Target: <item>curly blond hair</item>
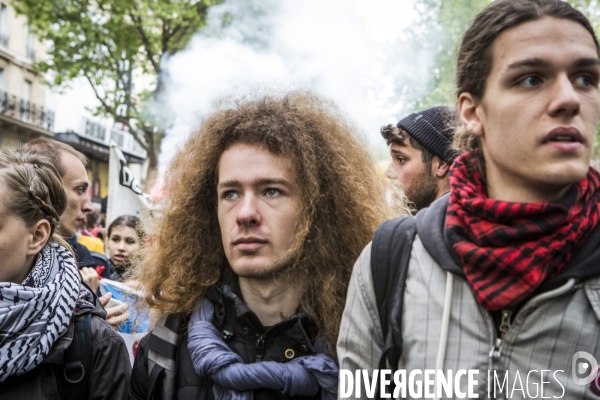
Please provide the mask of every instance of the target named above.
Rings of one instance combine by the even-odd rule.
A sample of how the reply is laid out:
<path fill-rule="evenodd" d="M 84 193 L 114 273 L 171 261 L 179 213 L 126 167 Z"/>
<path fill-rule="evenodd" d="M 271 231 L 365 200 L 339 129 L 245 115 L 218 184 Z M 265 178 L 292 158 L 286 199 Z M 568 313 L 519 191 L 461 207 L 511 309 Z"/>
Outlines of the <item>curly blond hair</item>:
<path fill-rule="evenodd" d="M 217 283 L 228 264 L 224 254 L 217 214 L 217 173 L 219 160 L 224 151 L 235 143 L 265 146 L 271 153 L 291 159 L 301 196 L 302 207 L 296 229 L 292 264 L 285 272 L 306 289 L 301 299 L 301 307 L 316 323 L 324 339 L 327 350 L 333 354 L 353 264 L 379 224 L 391 215 L 385 202 L 383 185 L 377 177 L 374 165 L 357 130 L 334 104 L 307 92 L 292 92 L 284 95 L 269 95 L 256 98 L 228 99 L 221 102 L 216 112 L 206 119 L 178 153 L 165 176 L 168 185 L 161 216 L 147 244 L 144 260 L 134 273 L 147 292 L 147 304 L 162 314 L 171 313 L 190 314 L 208 288 Z"/>

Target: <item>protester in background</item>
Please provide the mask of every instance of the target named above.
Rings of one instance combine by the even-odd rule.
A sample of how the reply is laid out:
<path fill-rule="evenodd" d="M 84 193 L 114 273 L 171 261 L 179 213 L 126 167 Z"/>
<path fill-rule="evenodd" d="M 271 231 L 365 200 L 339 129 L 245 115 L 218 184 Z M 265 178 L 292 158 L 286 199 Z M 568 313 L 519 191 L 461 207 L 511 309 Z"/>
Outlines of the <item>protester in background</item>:
<path fill-rule="evenodd" d="M 111 266 L 114 271 L 110 279 L 123 282 L 125 273 L 126 274 L 136 259 L 143 243 L 145 234 L 141 220 L 136 216 L 128 215 L 124 215 L 115 219 L 108 228 L 107 233 L 107 246 L 109 259 Z"/>
<path fill-rule="evenodd" d="M 76 241 L 76 232 L 82 225 L 87 213 L 92 212 L 92 206 L 87 191 L 89 181 L 85 166 L 88 160 L 83 154 L 77 151 L 70 146 L 60 142 L 44 138 L 38 138 L 27 143 L 19 150 L 23 152 L 33 152 L 47 157 L 58 172 L 62 180 L 64 189 L 67 195 L 67 207 L 64 213 L 60 216 L 59 233 L 67 242 L 75 252 L 75 256 L 83 280 L 95 293 L 99 288 L 98 276 L 110 277 L 109 271 L 92 256 L 86 247 Z M 126 306 L 123 305 L 107 309 L 107 322 L 116 325 L 126 319 Z M 110 298 L 110 293 L 100 299 L 103 304 L 107 304 Z"/>
<path fill-rule="evenodd" d="M 123 340 L 104 322 L 105 312 L 95 296 L 82 284 L 74 258 L 67 244 L 56 232 L 60 216 L 67 208 L 67 198 L 59 175 L 48 159 L 38 155 L 0 150 L 0 264 L 0 397 L 4 400 L 59 399 L 66 393 L 71 398 L 126 399 L 130 374 L 128 356 Z M 81 339 L 81 332 L 89 334 L 87 341 Z"/>
<path fill-rule="evenodd" d="M 104 241 L 104 237 L 106 229 L 105 224 L 105 216 L 103 215 L 99 215 L 99 220 L 98 224 L 91 232 L 94 237 L 96 237 L 101 240 Z"/>
<path fill-rule="evenodd" d="M 105 236 L 105 230 L 107 219 L 107 210 L 108 196 L 106 196 L 101 199 L 100 220 L 100 224 L 103 228 L 99 230 L 96 236 L 102 240 L 104 240 Z"/>
<path fill-rule="evenodd" d="M 568 3 L 558 0 L 497 0 L 481 12 L 465 34 L 458 56 L 457 75 L 458 110 L 464 127 L 456 133 L 455 140 L 463 154 L 454 161 L 450 179 L 451 192 L 412 218 L 386 222 L 355 264 L 337 347 L 342 369 L 378 369 L 382 357 L 393 369 L 450 371 L 479 370 L 476 387 L 468 389 L 478 396 L 487 398 L 490 388 L 510 399 L 494 379 L 506 379 L 508 388 L 520 387 L 520 394 L 527 390 L 528 397 L 593 398 L 589 382 L 575 382 L 575 354 L 581 351 L 600 359 L 600 303 L 598 299 L 600 280 L 600 189 L 600 174 L 589 165 L 600 112 L 598 43 L 588 19 Z M 534 378 L 530 371 L 554 371 L 552 378 L 542 375 Z M 411 251 L 405 262 L 396 262 L 404 247 Z M 379 244 L 396 243 L 381 255 Z M 466 380 L 460 380 L 459 391 L 467 393 Z M 387 277 L 405 269 L 392 284 Z M 386 306 L 375 299 L 395 299 Z M 388 266 L 377 263 L 385 258 L 390 262 Z M 416 229 L 414 240 L 408 235 Z"/>
<path fill-rule="evenodd" d="M 98 228 L 98 224 L 100 217 L 99 212 L 95 210 L 85 215 L 87 216 L 81 229 L 82 235 L 96 237 L 96 235 L 92 232 Z"/>
<path fill-rule="evenodd" d="M 94 210 L 86 215 L 83 226 L 80 231 L 80 235 L 77 240 L 81 244 L 82 244 L 91 252 L 96 252 L 104 254 L 104 244 L 102 240 L 97 238 L 92 232 L 97 226 L 97 222 L 99 218 L 99 214 Z"/>
<path fill-rule="evenodd" d="M 429 206 L 436 199 L 449 192 L 450 188 L 448 182 L 450 166 L 457 153 L 452 149 L 453 130 L 456 123 L 456 112 L 449 107 L 437 106 L 408 116 L 398 122 L 397 127 L 388 125 L 381 128 L 381 133 L 390 149 L 392 160 L 391 166 L 395 171 L 409 201 L 414 204 L 417 211 Z"/>
<path fill-rule="evenodd" d="M 387 216 L 383 190 L 359 134 L 334 105 L 308 93 L 295 92 L 282 96 L 269 96 L 222 104 L 222 108 L 209 117 L 175 157 L 165 181 L 169 182 L 162 215 L 153 233 L 153 243 L 147 249 L 143 268 L 136 270 L 138 279 L 146 291 L 148 305 L 163 315 L 152 332 L 142 340 L 137 351 L 130 394 L 132 399 L 204 399 L 252 396 L 256 399 L 336 398 L 338 373 L 335 359 L 335 345 L 353 258 L 368 241 L 378 223 Z M 156 345 L 162 343 L 172 349 L 171 354 L 157 353 Z"/>

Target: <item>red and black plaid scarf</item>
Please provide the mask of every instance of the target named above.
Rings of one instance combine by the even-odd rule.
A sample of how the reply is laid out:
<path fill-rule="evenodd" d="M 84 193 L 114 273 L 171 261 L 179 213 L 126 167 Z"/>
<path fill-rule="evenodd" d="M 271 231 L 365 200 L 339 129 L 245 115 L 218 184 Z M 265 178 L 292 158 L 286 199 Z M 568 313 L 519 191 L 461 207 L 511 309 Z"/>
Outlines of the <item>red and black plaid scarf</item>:
<path fill-rule="evenodd" d="M 457 158 L 453 165 L 450 177 L 451 192 L 447 212 L 446 225 L 453 249 L 460 259 L 466 276 L 474 291 L 478 302 L 488 310 L 497 310 L 514 307 L 526 299 L 547 280 L 559 274 L 575 253 L 585 242 L 600 219 L 599 201 L 600 173 L 591 167 L 584 179 L 574 186 L 575 200 L 571 207 L 555 202 L 518 203 L 494 200 L 487 197 L 486 189 L 476 168 L 468 168 L 472 154 L 466 153 Z"/>

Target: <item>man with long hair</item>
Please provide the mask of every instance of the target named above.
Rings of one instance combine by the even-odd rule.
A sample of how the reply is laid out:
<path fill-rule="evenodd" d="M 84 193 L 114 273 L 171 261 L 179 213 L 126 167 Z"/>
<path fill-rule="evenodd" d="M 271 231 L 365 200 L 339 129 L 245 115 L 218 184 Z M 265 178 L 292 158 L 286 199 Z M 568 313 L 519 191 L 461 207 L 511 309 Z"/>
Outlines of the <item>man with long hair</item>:
<path fill-rule="evenodd" d="M 370 238 L 376 227 L 388 214 L 383 193 L 372 163 L 356 130 L 334 105 L 309 93 L 292 93 L 224 102 L 189 139 L 176 156 L 166 176 L 167 194 L 157 226 L 148 240 L 147 254 L 136 277 L 146 292 L 148 305 L 162 315 L 152 332 L 140 342 L 134 367 L 131 398 L 184 399 L 230 398 L 254 393 L 254 398 L 334 398 L 337 393 L 337 368 L 335 360 L 335 346 L 353 261 Z"/>
<path fill-rule="evenodd" d="M 433 371 L 434 375 L 415 379 L 426 394 L 435 391 L 438 398 L 472 397 L 487 398 L 595 398 L 600 392 L 596 378 L 600 356 L 600 227 L 600 173 L 589 166 L 600 112 L 599 80 L 600 76 L 599 45 L 589 20 L 568 3 L 560 0 L 497 0 L 481 11 L 463 37 L 457 60 L 457 105 L 462 124 L 453 138 L 462 152 L 451 168 L 450 192 L 413 217 L 384 223 L 355 265 L 337 346 L 341 370 L 391 368 L 399 373 Z M 415 385 L 396 385 L 397 394 L 414 393 Z M 443 383 L 452 380 L 453 388 Z"/>

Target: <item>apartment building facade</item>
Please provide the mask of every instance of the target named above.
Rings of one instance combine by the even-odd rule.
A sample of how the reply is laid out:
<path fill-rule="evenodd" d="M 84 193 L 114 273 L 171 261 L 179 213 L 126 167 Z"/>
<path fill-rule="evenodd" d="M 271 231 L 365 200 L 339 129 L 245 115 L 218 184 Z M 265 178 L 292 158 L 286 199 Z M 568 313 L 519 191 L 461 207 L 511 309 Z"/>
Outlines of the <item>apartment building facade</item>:
<path fill-rule="evenodd" d="M 43 43 L 39 42 L 29 28 L 26 18 L 17 15 L 7 0 L 0 0 L 0 148 L 13 149 L 34 138 L 42 136 L 53 137 L 54 112 L 44 107 L 44 100 L 45 88 L 43 78 L 34 72 L 32 66 L 34 61 L 45 56 L 45 47 Z"/>

